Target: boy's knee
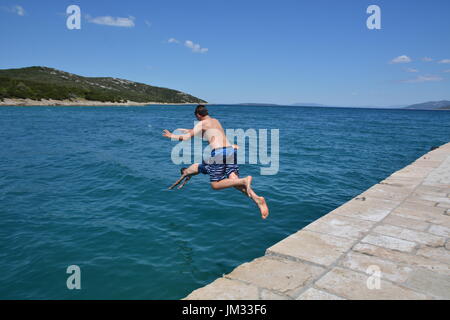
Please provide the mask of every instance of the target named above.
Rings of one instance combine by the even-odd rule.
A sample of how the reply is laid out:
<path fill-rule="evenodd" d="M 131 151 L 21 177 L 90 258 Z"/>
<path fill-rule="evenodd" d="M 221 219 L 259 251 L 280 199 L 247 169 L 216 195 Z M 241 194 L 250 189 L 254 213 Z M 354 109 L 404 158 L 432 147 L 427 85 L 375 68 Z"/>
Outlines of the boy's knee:
<path fill-rule="evenodd" d="M 229 175 L 229 179 L 239 179 L 238 175 L 234 172 L 233 172 Z"/>

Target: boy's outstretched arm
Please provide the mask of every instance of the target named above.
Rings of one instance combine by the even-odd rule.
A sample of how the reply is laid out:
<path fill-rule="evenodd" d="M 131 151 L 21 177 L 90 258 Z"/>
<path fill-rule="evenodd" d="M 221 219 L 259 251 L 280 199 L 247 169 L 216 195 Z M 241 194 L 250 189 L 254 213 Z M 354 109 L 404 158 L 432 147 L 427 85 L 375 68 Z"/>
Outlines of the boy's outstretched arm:
<path fill-rule="evenodd" d="M 198 134 L 202 131 L 202 125 L 201 121 L 197 123 L 193 129 L 182 129 L 180 130 L 185 132 L 185 134 L 179 135 L 174 134 L 172 133 L 168 130 L 163 130 L 163 136 L 168 138 L 170 139 L 182 141 L 191 139 L 194 136 Z"/>

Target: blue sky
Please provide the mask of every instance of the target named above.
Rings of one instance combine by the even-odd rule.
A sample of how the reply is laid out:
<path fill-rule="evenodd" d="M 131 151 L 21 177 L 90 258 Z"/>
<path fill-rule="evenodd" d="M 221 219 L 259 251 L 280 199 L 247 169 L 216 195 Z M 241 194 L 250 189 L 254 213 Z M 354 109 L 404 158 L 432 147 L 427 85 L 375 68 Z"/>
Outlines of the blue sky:
<path fill-rule="evenodd" d="M 0 0 L 0 68 L 13 68 L 37 65 L 47 66 L 86 76 L 111 76 L 184 91 L 214 103 L 264 102 L 285 104 L 307 102 L 347 106 L 381 106 L 409 104 L 433 100 L 450 99 L 450 18 L 450 0 L 391 0 L 387 1 L 373 0 L 307 0 L 206 0 L 116 1 L 102 0 L 70 1 Z M 81 30 L 68 30 L 66 26 L 66 7 L 76 3 L 81 9 Z M 369 30 L 366 25 L 368 5 L 377 4 L 381 9 L 381 30 Z"/>

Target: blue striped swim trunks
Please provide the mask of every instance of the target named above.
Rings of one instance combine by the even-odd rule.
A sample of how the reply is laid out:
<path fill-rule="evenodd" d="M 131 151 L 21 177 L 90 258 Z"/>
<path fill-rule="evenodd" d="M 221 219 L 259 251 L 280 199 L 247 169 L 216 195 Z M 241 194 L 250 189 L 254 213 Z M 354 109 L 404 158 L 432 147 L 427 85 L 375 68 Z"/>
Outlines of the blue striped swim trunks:
<path fill-rule="evenodd" d="M 239 177 L 239 167 L 237 163 L 237 150 L 230 146 L 221 148 L 213 149 L 211 153 L 211 157 L 206 161 L 204 161 L 200 164 L 198 168 L 200 173 L 209 174 L 210 178 L 210 182 L 220 181 L 229 177 L 232 172 L 235 172 Z"/>

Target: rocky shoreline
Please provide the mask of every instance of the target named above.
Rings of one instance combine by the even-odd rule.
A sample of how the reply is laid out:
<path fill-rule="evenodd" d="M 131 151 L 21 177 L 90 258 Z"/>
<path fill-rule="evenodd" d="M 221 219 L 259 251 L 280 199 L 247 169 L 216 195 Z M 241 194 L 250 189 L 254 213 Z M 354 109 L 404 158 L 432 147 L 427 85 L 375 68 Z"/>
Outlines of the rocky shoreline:
<path fill-rule="evenodd" d="M 196 103 L 173 103 L 151 102 L 137 102 L 133 101 L 121 102 L 106 102 L 87 100 L 62 100 L 44 99 L 40 100 L 24 99 L 9 99 L 7 98 L 0 102 L 0 106 L 135 106 L 158 105 L 191 105 Z"/>

